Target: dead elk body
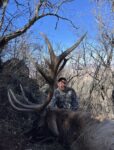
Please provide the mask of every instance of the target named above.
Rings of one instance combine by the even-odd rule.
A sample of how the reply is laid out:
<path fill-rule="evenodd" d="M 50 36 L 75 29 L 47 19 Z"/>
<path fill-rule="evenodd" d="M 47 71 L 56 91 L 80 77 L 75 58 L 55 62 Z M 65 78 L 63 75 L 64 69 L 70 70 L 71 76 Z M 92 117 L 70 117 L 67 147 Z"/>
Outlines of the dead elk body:
<path fill-rule="evenodd" d="M 65 139 L 65 141 L 67 141 L 71 148 L 71 150 L 114 150 L 114 120 L 112 120 L 104 119 L 103 121 L 99 121 L 98 119 L 93 118 L 90 114 L 90 113 L 80 111 L 74 112 L 66 110 L 54 109 L 56 110 L 48 109 L 47 108 L 45 119 L 45 123 L 47 124 L 47 128 L 51 130 L 52 133 L 59 137 L 61 137 Z M 11 104 L 14 108 L 19 110 L 22 111 L 37 111 L 41 113 L 42 110 L 44 110 L 48 103 L 50 98 L 43 104 L 36 106 L 38 105 L 33 104 L 27 100 L 26 101 L 27 104 L 24 104 L 18 100 L 12 90 L 9 90 L 8 94 L 9 100 Z M 18 108 L 16 105 L 17 102 L 18 106 Z M 20 104 L 21 107 L 19 107 Z"/>

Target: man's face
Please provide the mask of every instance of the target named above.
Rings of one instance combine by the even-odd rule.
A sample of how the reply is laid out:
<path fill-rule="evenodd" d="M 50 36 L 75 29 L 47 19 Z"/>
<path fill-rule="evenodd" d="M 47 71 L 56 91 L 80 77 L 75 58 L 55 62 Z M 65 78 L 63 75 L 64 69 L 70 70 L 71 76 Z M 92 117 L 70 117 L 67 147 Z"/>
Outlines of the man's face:
<path fill-rule="evenodd" d="M 62 80 L 57 83 L 59 84 L 57 84 L 59 89 L 63 91 L 64 91 L 67 86 L 67 81 L 66 80 Z"/>

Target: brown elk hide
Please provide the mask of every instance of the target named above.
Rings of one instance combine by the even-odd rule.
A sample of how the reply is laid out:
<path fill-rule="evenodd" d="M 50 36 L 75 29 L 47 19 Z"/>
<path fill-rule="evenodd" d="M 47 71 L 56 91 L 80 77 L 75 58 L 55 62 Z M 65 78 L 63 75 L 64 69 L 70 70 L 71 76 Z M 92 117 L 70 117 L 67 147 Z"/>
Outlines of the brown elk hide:
<path fill-rule="evenodd" d="M 71 150 L 110 150 L 114 150 L 114 120 L 108 120 L 106 119 L 102 121 L 93 118 L 90 113 L 78 111 L 76 112 L 61 110 L 57 109 L 59 110 L 52 110 L 47 113 L 48 122 L 48 126 L 51 130 L 52 132 L 56 133 L 56 130 L 58 135 L 58 136 L 62 137 L 71 147 Z M 54 124 L 52 123 L 54 120 Z"/>

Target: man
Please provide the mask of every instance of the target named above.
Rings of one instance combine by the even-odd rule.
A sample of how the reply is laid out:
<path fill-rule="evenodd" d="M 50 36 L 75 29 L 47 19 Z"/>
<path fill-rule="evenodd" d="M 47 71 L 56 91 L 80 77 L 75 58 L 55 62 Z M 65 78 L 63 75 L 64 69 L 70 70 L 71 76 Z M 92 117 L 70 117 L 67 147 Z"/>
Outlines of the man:
<path fill-rule="evenodd" d="M 74 89 L 67 87 L 67 82 L 66 78 L 62 77 L 60 79 L 59 77 L 57 84 L 58 88 L 54 91 L 54 94 L 52 99 L 50 103 L 50 107 L 53 108 L 69 109 L 74 111 L 78 109 L 78 102 L 76 94 L 74 90 Z"/>

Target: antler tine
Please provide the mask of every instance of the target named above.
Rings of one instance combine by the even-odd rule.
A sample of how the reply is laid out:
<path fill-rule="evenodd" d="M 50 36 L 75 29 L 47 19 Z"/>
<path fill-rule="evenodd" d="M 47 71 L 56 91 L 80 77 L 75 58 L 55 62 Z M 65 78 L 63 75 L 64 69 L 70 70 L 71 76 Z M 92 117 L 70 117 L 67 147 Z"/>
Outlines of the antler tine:
<path fill-rule="evenodd" d="M 10 88 L 8 91 L 8 98 L 10 103 L 13 107 L 14 108 L 21 111 L 37 111 L 37 112 L 41 111 L 47 106 L 50 101 L 52 97 L 52 96 L 51 92 L 48 96 L 47 100 L 42 104 L 30 104 L 32 105 L 25 104 L 19 101 L 16 97 L 14 93 Z M 17 103 L 20 107 L 16 106 Z M 14 104 L 15 101 L 16 104 Z M 23 108 L 20 108 L 21 107 Z"/>
<path fill-rule="evenodd" d="M 25 108 L 31 108 L 29 109 L 36 108 L 40 105 L 39 104 L 35 104 L 31 105 L 25 104 L 19 101 L 16 97 L 14 93 L 10 88 L 9 91 L 14 101 L 15 102 L 21 106 Z"/>
<path fill-rule="evenodd" d="M 69 59 L 64 58 L 64 60 L 62 64 L 59 69 L 58 68 L 57 75 L 58 75 L 64 67 Z"/>
<path fill-rule="evenodd" d="M 87 33 L 85 33 L 73 46 L 69 48 L 61 54 L 58 56 L 58 62 L 55 69 L 56 71 L 57 69 L 59 73 L 61 71 L 58 70 L 59 66 L 64 59 L 77 47 L 78 47 L 78 46 L 82 41 L 85 37 Z M 63 69 L 65 65 L 66 63 L 63 64 L 64 66 L 62 66 Z"/>
<path fill-rule="evenodd" d="M 33 104 L 35 103 L 30 102 L 26 96 L 25 97 L 25 93 L 21 84 L 20 83 L 20 87 L 22 95 L 25 100 L 28 104 Z"/>
<path fill-rule="evenodd" d="M 10 92 L 8 90 L 8 98 L 10 103 L 13 108 L 19 111 L 34 111 L 32 109 L 20 108 L 16 106 L 12 100 Z"/>
<path fill-rule="evenodd" d="M 85 33 L 73 46 L 69 48 L 60 55 L 59 56 L 59 60 L 60 62 L 62 58 L 62 60 L 67 56 L 77 47 L 78 47 L 78 45 L 82 42 L 85 37 L 87 33 Z"/>
<path fill-rule="evenodd" d="M 52 46 L 49 40 L 45 34 L 41 33 L 40 33 L 43 37 L 44 38 L 46 43 L 48 47 L 49 55 L 50 53 L 51 64 L 53 64 L 56 59 L 57 59 Z"/>

